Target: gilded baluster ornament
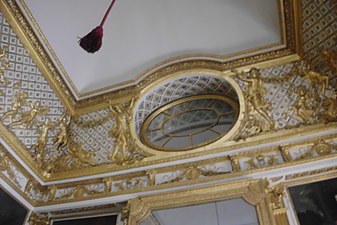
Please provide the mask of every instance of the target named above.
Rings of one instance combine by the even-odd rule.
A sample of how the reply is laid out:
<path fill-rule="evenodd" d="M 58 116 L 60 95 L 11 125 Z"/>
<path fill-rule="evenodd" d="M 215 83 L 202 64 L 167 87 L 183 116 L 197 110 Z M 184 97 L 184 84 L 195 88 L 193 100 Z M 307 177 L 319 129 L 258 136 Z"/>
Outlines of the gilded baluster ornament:
<path fill-rule="evenodd" d="M 109 177 L 105 177 L 107 178 L 103 178 L 102 180 L 104 184 L 104 188 L 105 186 L 104 191 L 106 193 L 110 193 L 112 190 L 112 184 L 113 178 Z"/>
<path fill-rule="evenodd" d="M 55 198 L 57 190 L 57 187 L 55 185 L 52 185 L 48 186 L 46 191 L 48 196 L 48 201 L 53 201 Z"/>
<path fill-rule="evenodd" d="M 128 225 L 128 221 L 130 210 L 128 206 L 124 207 L 123 207 L 121 211 L 121 220 L 122 220 L 124 225 Z"/>
<path fill-rule="evenodd" d="M 271 187 L 268 187 L 268 193 L 269 193 L 272 204 L 272 206 L 273 210 L 278 209 L 284 208 L 284 204 L 283 199 L 285 192 L 285 187 L 281 184 L 277 185 Z"/>
<path fill-rule="evenodd" d="M 156 171 L 154 170 L 150 170 L 146 171 L 146 173 L 148 182 L 147 183 L 148 186 L 154 186 L 156 183 Z"/>
<path fill-rule="evenodd" d="M 289 222 L 287 214 L 287 210 L 285 207 L 283 197 L 284 199 L 285 192 L 285 188 L 284 186 L 281 182 L 280 184 L 273 186 L 267 188 L 267 192 L 269 196 L 270 200 L 271 203 L 270 203 L 273 214 L 273 218 L 275 223 L 275 225 L 289 225 Z"/>
<path fill-rule="evenodd" d="M 237 172 L 241 171 L 241 168 L 238 155 L 236 154 L 234 155 L 230 155 L 228 156 L 230 161 L 231 161 L 231 164 L 233 172 Z"/>
<path fill-rule="evenodd" d="M 286 145 L 281 145 L 280 147 L 279 145 L 279 150 L 282 156 L 284 161 L 287 162 L 288 162 L 292 161 L 292 157 L 288 149 L 288 146 Z"/>

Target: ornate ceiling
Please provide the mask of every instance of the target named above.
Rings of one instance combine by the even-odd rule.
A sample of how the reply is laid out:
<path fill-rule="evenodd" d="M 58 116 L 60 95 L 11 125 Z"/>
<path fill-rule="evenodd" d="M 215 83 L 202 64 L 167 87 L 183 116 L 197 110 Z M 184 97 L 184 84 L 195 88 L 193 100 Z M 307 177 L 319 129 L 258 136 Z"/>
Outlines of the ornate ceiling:
<path fill-rule="evenodd" d="M 134 72 L 133 77 L 141 73 L 141 78 L 127 87 L 121 86 L 99 92 L 94 96 L 83 98 L 75 93 L 68 81 L 63 76 L 63 72 L 44 43 L 27 13 L 28 8 L 34 14 L 38 6 L 47 7 L 43 2 L 5 0 L 1 2 L 0 27 L 0 119 L 1 146 L 0 151 L 0 181 L 4 181 L 24 201 L 36 210 L 42 212 L 72 208 L 79 205 L 90 206 L 124 201 L 144 193 L 156 193 L 160 191 L 211 183 L 246 176 L 273 177 L 281 176 L 285 179 L 311 165 L 316 168 L 326 166 L 336 167 L 337 142 L 336 61 L 336 4 L 332 1 L 279 1 L 282 31 L 279 44 L 232 55 L 180 57 L 163 62 L 153 67 L 156 62 L 142 65 L 140 72 Z M 237 120 L 228 132 L 212 143 L 182 151 L 161 151 L 148 145 L 141 137 L 145 122 L 155 111 L 188 97 L 205 96 L 224 96 L 238 104 Z M 214 54 L 208 44 L 200 52 Z M 64 59 L 56 45 L 54 50 L 63 64 Z M 252 49 L 276 40 L 262 44 L 242 48 Z M 45 13 L 40 13 L 36 21 L 43 20 Z M 213 48 L 227 53 L 225 48 Z M 171 57 L 175 50 L 171 51 L 166 53 Z M 54 48 L 52 38 L 49 43 Z M 40 27 L 49 26 L 47 22 Z M 99 85 L 92 89 L 104 87 Z"/>

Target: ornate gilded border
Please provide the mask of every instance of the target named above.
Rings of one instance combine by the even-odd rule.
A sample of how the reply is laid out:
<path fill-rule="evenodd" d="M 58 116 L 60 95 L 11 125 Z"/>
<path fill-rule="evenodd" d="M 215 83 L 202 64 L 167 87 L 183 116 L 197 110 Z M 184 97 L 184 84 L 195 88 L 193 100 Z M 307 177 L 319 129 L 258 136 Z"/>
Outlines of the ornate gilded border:
<path fill-rule="evenodd" d="M 260 225 L 273 225 L 273 219 L 269 207 L 270 199 L 266 193 L 266 191 L 268 184 L 265 180 L 244 180 L 242 181 L 238 181 L 217 185 L 180 191 L 157 195 L 140 197 L 129 201 L 126 209 L 124 209 L 124 218 L 125 216 L 124 224 L 129 225 L 137 225 L 142 221 L 154 210 L 192 205 L 235 198 L 242 198 L 250 204 L 256 207 L 258 217 Z"/>

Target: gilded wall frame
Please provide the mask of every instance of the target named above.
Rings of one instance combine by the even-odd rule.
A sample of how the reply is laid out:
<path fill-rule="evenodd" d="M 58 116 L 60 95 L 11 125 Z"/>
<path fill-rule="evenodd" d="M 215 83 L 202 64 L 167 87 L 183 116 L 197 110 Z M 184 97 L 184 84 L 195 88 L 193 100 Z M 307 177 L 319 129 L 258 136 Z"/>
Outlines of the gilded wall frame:
<path fill-rule="evenodd" d="M 256 207 L 257 214 L 260 225 L 273 225 L 275 224 L 270 206 L 270 199 L 266 191 L 269 183 L 265 180 L 260 179 L 256 180 L 250 179 L 246 180 L 229 182 L 210 186 L 173 192 L 149 196 L 140 197 L 129 201 L 127 206 L 123 212 L 125 225 L 136 225 L 145 220 L 150 213 L 154 210 L 164 209 L 199 204 L 236 198 L 243 198 L 248 203 Z"/>
<path fill-rule="evenodd" d="M 306 193 L 305 187 L 317 183 L 322 183 L 333 180 L 336 184 L 337 176 L 337 166 L 333 167 L 327 168 L 322 169 L 314 170 L 306 172 L 294 174 L 286 176 L 285 188 L 288 205 L 289 214 L 288 215 L 290 220 L 292 220 L 294 224 L 299 225 L 306 225 L 306 223 L 301 223 L 301 222 L 297 214 L 298 210 L 295 206 L 295 204 L 292 193 L 291 194 L 290 188 L 297 187 L 301 187 L 301 189 L 304 194 L 301 198 L 304 200 L 309 199 Z M 328 193 L 324 193 L 325 196 Z M 321 202 L 324 204 L 326 203 Z M 335 197 L 336 198 L 337 194 Z M 322 200 L 324 199 L 319 199 Z M 336 201 L 337 203 L 337 198 Z"/>

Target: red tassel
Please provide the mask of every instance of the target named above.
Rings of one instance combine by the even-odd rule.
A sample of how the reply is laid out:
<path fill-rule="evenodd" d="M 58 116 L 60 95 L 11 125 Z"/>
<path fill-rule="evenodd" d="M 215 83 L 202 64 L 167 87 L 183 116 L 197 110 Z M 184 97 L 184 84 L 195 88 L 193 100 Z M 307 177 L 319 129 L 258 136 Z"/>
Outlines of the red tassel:
<path fill-rule="evenodd" d="M 79 44 L 83 49 L 90 53 L 93 53 L 99 50 L 102 44 L 103 32 L 103 28 L 100 26 L 95 27 L 92 31 L 82 38 L 80 39 Z"/>
<path fill-rule="evenodd" d="M 110 13 L 112 7 L 116 0 L 112 0 L 112 1 L 102 20 L 100 25 L 95 28 L 85 36 L 80 39 L 79 41 L 79 45 L 85 50 L 90 53 L 93 53 L 99 50 L 102 44 L 103 32 L 103 26 L 109 13 Z"/>

